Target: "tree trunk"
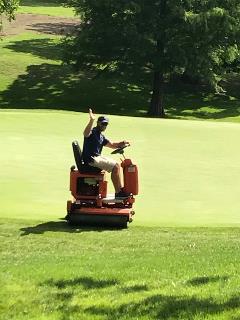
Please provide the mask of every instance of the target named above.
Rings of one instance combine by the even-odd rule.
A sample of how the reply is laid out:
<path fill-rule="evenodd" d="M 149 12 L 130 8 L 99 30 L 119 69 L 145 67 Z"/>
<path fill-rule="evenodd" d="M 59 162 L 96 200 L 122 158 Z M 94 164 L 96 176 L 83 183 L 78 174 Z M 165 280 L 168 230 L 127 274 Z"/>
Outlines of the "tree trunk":
<path fill-rule="evenodd" d="M 154 116 L 164 118 L 165 116 L 165 114 L 163 104 L 163 76 L 161 72 L 160 71 L 156 71 L 154 72 L 153 83 L 153 90 L 151 99 L 150 106 L 148 114 L 151 116 Z"/>

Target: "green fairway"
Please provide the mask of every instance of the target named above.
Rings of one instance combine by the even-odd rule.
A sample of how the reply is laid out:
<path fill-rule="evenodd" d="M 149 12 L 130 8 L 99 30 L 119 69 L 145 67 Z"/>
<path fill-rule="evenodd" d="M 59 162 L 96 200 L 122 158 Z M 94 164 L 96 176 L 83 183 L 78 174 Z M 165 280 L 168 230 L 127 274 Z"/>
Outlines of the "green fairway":
<path fill-rule="evenodd" d="M 139 166 L 140 178 L 140 194 L 137 198 L 135 224 L 140 225 L 147 224 L 151 225 L 178 226 L 239 226 L 239 215 L 240 205 L 238 199 L 238 195 L 240 188 L 240 173 L 239 169 L 240 153 L 238 146 L 238 139 L 240 128 L 239 124 L 135 118 L 111 116 L 111 123 L 105 135 L 113 140 L 125 138 L 131 141 L 132 145 L 126 152 Z M 76 138 L 82 144 L 82 132 L 89 116 L 83 113 L 43 111 L 1 111 L 0 124 L 0 138 L 3 143 L 3 150 L 0 156 L 0 163 L 2 168 L 0 176 L 1 181 L 0 192 L 2 196 L 0 214 L 4 217 L 26 217 L 37 219 L 56 219 L 65 215 L 65 204 L 70 195 L 68 191 L 69 169 L 74 162 L 70 143 Z M 105 149 L 105 154 L 110 154 L 111 149 Z"/>

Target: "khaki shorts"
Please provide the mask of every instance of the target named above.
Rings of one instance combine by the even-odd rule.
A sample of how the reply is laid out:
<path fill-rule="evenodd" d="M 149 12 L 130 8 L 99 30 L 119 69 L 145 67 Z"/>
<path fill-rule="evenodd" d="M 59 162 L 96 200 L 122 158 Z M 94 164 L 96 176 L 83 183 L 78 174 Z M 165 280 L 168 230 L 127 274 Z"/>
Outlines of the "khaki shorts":
<path fill-rule="evenodd" d="M 108 172 L 112 172 L 112 171 L 114 167 L 117 163 L 118 162 L 110 158 L 103 156 L 95 156 L 97 157 L 93 157 L 93 159 L 94 161 L 88 164 L 91 166 L 99 168 Z"/>

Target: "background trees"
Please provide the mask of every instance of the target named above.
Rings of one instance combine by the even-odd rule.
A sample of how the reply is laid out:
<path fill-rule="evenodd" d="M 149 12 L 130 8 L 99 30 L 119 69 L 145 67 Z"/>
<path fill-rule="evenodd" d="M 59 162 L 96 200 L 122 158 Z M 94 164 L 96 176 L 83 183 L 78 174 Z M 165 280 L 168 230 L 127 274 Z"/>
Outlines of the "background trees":
<path fill-rule="evenodd" d="M 97 69 L 101 67 L 108 71 L 123 72 L 135 72 L 150 73 L 152 77 L 152 87 L 151 100 L 149 108 L 149 115 L 164 117 L 164 83 L 169 80 L 172 75 L 183 74 L 203 80 L 216 89 L 223 74 L 238 61 L 240 32 L 239 28 L 240 18 L 240 5 L 238 0 L 157 0 L 153 1 L 143 0 L 136 0 L 132 1 L 126 0 L 117 1 L 113 0 L 65 0 L 66 5 L 74 7 L 81 20 L 81 24 L 76 36 L 67 38 L 67 48 L 66 61 L 78 68 L 89 68 Z"/>
<path fill-rule="evenodd" d="M 14 18 L 14 13 L 17 8 L 19 4 L 19 0 L 0 0 L 0 32 L 2 28 L 2 15 L 4 15 L 10 20 Z"/>

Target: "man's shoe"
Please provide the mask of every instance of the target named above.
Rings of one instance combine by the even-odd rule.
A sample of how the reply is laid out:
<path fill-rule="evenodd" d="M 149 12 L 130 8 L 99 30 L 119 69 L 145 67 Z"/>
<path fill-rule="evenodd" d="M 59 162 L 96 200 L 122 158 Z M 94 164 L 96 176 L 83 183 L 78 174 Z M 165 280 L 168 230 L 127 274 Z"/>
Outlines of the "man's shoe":
<path fill-rule="evenodd" d="M 132 193 L 128 193 L 122 190 L 120 192 L 116 193 L 115 194 L 115 198 L 128 198 L 131 194 Z"/>

